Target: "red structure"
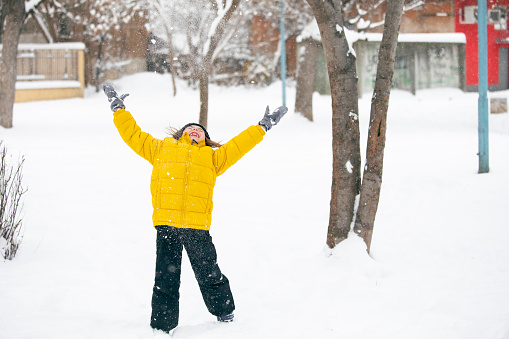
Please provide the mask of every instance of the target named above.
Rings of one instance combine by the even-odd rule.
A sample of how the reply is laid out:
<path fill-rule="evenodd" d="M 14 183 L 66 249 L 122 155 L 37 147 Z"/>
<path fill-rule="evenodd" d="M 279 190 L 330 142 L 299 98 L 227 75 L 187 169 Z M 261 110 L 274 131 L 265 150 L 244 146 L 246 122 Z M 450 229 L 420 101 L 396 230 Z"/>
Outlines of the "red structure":
<path fill-rule="evenodd" d="M 478 83 L 478 37 L 477 14 L 477 1 L 487 1 L 488 17 L 487 37 L 488 53 L 488 84 L 490 90 L 503 90 L 509 88 L 509 70 L 508 66 L 509 56 L 509 33 L 507 23 L 507 15 L 509 0 L 455 0 L 454 12 L 455 22 L 455 31 L 464 33 L 466 37 L 465 58 L 466 68 L 465 72 L 467 89 L 476 91 Z"/>

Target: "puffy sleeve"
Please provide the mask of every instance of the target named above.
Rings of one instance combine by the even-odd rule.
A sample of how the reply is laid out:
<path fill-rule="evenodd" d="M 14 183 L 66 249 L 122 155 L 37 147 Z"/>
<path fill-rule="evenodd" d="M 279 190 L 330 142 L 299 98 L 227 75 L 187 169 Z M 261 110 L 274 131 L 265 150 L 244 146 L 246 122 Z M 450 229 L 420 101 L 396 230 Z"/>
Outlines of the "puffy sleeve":
<path fill-rule="evenodd" d="M 152 164 L 153 164 L 158 149 L 162 141 L 154 138 L 149 134 L 141 131 L 141 129 L 137 124 L 130 112 L 129 112 L 124 109 L 120 109 L 115 112 L 113 121 L 120 135 L 124 141 L 132 150 Z"/>
<path fill-rule="evenodd" d="M 214 151 L 213 160 L 217 176 L 222 174 L 230 167 L 234 164 L 255 146 L 262 141 L 263 137 L 266 133 L 260 125 L 253 125 L 248 128 L 235 137 L 226 144 L 220 147 Z"/>

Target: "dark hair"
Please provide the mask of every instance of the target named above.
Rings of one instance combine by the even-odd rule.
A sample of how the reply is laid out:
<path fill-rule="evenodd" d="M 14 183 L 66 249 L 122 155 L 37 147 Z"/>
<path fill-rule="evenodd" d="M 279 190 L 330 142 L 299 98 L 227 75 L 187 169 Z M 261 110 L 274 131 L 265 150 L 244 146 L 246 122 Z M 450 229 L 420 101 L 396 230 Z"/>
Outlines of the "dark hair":
<path fill-rule="evenodd" d="M 176 140 L 180 140 L 184 132 L 184 128 L 182 128 L 178 129 L 171 126 L 167 128 L 167 133 Z M 205 144 L 210 147 L 214 148 L 218 148 L 222 146 L 220 143 L 213 141 L 207 137 L 205 137 Z"/>

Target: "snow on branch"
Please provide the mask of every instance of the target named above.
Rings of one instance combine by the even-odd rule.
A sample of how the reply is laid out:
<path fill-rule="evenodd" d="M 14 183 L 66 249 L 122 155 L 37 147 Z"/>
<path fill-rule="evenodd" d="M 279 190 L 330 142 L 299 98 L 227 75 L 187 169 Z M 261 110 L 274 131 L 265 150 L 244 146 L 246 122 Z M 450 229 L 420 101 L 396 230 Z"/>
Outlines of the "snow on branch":
<path fill-rule="evenodd" d="M 25 7 L 26 13 L 29 13 L 35 9 L 38 5 L 44 1 L 45 0 L 30 0 L 26 2 L 25 3 Z"/>
<path fill-rule="evenodd" d="M 41 15 L 39 11 L 35 8 L 33 8 L 33 16 L 37 22 L 43 33 L 45 37 L 50 44 L 54 42 L 51 34 L 43 19 L 42 20 Z"/>
<path fill-rule="evenodd" d="M 321 41 L 321 37 L 318 25 L 317 24 L 316 19 L 312 19 L 304 28 L 299 36 L 297 37 L 297 41 L 300 42 L 307 39 L 312 39 L 317 41 Z"/>
<path fill-rule="evenodd" d="M 207 55 L 209 52 L 211 40 L 215 34 L 221 21 L 222 21 L 232 5 L 232 0 L 226 0 L 223 7 L 223 0 L 216 0 L 217 12 L 217 16 L 213 21 L 209 30 L 205 44 L 203 50 L 203 55 Z"/>
<path fill-rule="evenodd" d="M 234 25 L 234 28 L 229 31 L 226 37 L 224 37 L 220 43 L 216 48 L 216 49 L 213 54 L 212 59 L 213 60 L 215 60 L 219 54 L 223 52 L 224 48 L 225 49 L 229 42 L 237 32 L 237 30 L 241 23 L 241 19 L 240 17 Z"/>
<path fill-rule="evenodd" d="M 403 12 L 406 12 L 417 8 L 426 4 L 424 2 L 423 0 L 416 0 L 411 3 L 404 6 L 403 8 Z"/>

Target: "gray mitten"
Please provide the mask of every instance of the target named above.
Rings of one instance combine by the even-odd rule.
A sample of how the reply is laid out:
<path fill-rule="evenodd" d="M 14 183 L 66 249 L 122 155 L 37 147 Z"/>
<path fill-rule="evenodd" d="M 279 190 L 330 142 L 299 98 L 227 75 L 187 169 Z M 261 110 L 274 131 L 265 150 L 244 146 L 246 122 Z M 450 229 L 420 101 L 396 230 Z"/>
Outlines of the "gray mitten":
<path fill-rule="evenodd" d="M 273 125 L 277 125 L 282 117 L 287 113 L 288 109 L 287 107 L 283 106 L 281 106 L 276 109 L 271 113 L 270 112 L 269 106 L 267 106 L 266 109 L 264 116 L 260 122 L 259 121 L 259 125 L 261 125 L 265 127 L 267 131 L 271 129 Z"/>
<path fill-rule="evenodd" d="M 287 113 L 288 109 L 288 108 L 284 106 L 279 106 L 281 107 L 276 108 L 270 116 L 270 117 L 273 121 L 273 125 L 277 125 L 282 117 Z"/>
<path fill-rule="evenodd" d="M 117 93 L 111 85 L 103 85 L 103 90 L 107 96 L 108 97 L 108 101 L 111 102 L 111 103 L 110 107 L 113 112 L 117 111 L 118 109 L 125 108 L 125 106 L 123 100 L 130 94 L 124 94 L 119 97 Z"/>

